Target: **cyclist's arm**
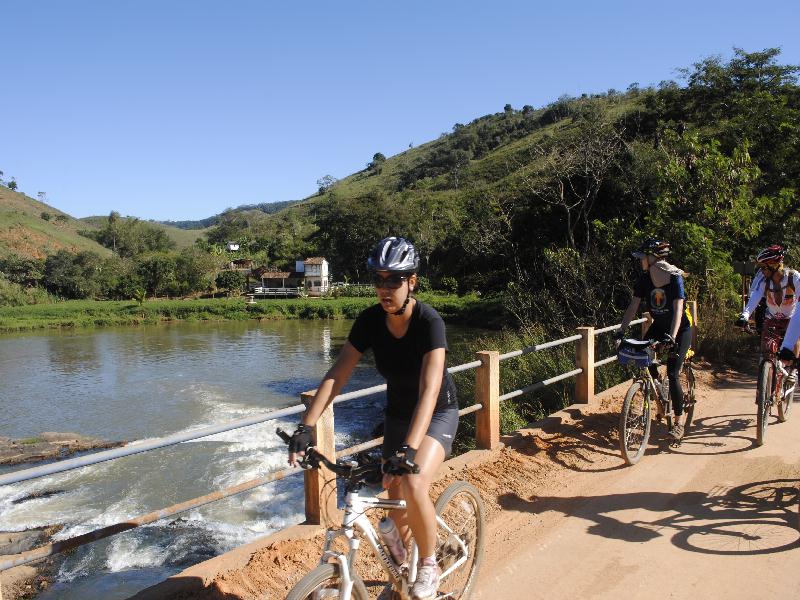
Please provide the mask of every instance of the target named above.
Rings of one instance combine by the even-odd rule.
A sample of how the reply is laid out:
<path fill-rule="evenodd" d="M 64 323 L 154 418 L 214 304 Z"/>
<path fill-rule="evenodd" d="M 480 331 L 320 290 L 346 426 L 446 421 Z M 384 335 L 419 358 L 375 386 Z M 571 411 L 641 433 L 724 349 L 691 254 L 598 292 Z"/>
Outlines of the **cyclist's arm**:
<path fill-rule="evenodd" d="M 685 301 L 683 298 L 678 298 L 673 301 L 673 314 L 670 332 L 670 334 L 673 340 L 677 340 L 677 334 L 682 320 Z"/>
<path fill-rule="evenodd" d="M 764 295 L 766 280 L 763 274 L 759 271 L 754 278 L 750 288 L 748 301 L 746 306 L 741 315 L 744 319 L 748 319 L 758 305 Z"/>
<path fill-rule="evenodd" d="M 344 345 L 334 365 L 328 370 L 319 386 L 313 399 L 303 416 L 302 423 L 313 427 L 323 412 L 333 400 L 348 380 L 352 372 L 362 355 L 348 340 Z"/>
<path fill-rule="evenodd" d="M 620 331 L 624 332 L 628 327 L 630 323 L 633 319 L 637 312 L 641 302 L 641 297 L 633 296 L 622 318 L 621 326 L 620 327 Z"/>
<path fill-rule="evenodd" d="M 796 310 L 789 322 L 785 336 L 784 336 L 781 348 L 785 348 L 794 351 L 794 347 L 800 335 L 800 311 Z"/>
<path fill-rule="evenodd" d="M 436 348 L 424 354 L 420 373 L 419 392 L 419 399 L 413 415 L 405 443 L 412 448 L 419 449 L 428 429 L 437 401 L 441 387 L 445 364 L 445 358 L 446 352 L 444 348 Z"/>

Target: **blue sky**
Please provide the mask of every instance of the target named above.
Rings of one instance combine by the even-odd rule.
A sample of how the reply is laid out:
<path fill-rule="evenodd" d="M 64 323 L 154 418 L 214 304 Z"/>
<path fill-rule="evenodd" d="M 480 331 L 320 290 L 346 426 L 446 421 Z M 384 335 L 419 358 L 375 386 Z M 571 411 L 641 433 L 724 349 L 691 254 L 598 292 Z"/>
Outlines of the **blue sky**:
<path fill-rule="evenodd" d="M 349 1 L 217 1 L 1 0 L 0 11 L 0 169 L 31 197 L 45 190 L 48 203 L 76 217 L 119 212 L 148 219 L 200 219 L 241 204 L 301 199 L 315 192 L 317 179 L 328 173 L 340 179 L 364 167 L 376 151 L 388 156 L 433 139 L 457 123 L 502 110 L 504 104 L 543 106 L 561 95 L 623 90 L 634 81 L 644 86 L 677 77 L 675 70 L 710 55 L 731 56 L 733 45 L 751 51 L 779 45 L 784 63 L 800 64 L 800 2 L 642 2 L 626 1 L 580 2 L 407 0 L 403 2 Z"/>

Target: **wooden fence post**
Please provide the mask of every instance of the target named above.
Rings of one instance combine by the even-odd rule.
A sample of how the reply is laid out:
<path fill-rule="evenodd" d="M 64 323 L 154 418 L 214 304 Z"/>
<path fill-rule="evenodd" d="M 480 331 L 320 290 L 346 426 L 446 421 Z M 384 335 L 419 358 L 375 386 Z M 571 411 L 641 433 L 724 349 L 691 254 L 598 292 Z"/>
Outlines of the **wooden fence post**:
<path fill-rule="evenodd" d="M 690 313 L 692 317 L 693 329 L 692 338 L 692 342 L 691 346 L 696 352 L 697 348 L 697 342 L 698 320 L 698 316 L 697 301 L 687 301 L 687 305 Z"/>
<path fill-rule="evenodd" d="M 499 381 L 500 377 L 499 352 L 495 351 L 480 351 L 475 354 L 482 364 L 476 370 L 475 395 L 475 402 L 482 404 L 482 409 L 476 412 L 476 446 L 481 449 L 493 449 L 499 446 L 500 427 L 499 404 Z"/>
<path fill-rule="evenodd" d="M 334 525 L 336 520 L 337 506 L 336 475 L 322 465 L 318 468 L 304 471 L 305 497 L 305 511 L 307 523 L 320 524 L 327 527 Z M 315 426 L 315 445 L 317 449 L 331 460 L 335 460 L 335 446 L 333 405 L 331 404 L 321 415 Z M 307 406 L 313 400 L 316 390 L 301 393 L 301 401 Z"/>
<path fill-rule="evenodd" d="M 595 386 L 594 377 L 594 327 L 578 327 L 577 332 L 581 337 L 576 346 L 576 367 L 583 370 L 576 377 L 574 399 L 575 403 L 582 404 L 589 404 L 593 399 Z"/>

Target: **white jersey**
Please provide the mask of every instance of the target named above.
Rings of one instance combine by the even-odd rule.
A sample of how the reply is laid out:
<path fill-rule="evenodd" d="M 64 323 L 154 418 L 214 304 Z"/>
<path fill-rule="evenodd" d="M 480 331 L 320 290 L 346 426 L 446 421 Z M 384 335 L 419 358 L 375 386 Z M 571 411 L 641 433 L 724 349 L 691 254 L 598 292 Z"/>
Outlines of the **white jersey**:
<path fill-rule="evenodd" d="M 797 302 L 795 287 L 800 284 L 800 273 L 792 269 L 785 269 L 780 284 L 771 280 L 767 280 L 761 270 L 756 274 L 750 288 L 749 300 L 741 316 L 747 319 L 758 305 L 762 298 L 766 296 L 766 313 L 765 318 L 776 319 L 789 319 L 794 315 Z"/>

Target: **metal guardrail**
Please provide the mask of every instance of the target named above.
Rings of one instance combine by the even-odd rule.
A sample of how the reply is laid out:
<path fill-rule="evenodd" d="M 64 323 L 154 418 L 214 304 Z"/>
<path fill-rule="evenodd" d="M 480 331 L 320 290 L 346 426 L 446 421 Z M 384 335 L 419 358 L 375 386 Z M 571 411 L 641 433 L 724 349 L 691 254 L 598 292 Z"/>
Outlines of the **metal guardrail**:
<path fill-rule="evenodd" d="M 25 552 L 6 556 L 0 562 L 0 573 L 5 570 L 41 559 L 211 503 L 242 493 L 300 472 L 298 467 L 278 471 L 261 478 L 254 479 L 196 498 L 122 522 L 110 525 L 75 537 L 53 543 Z M 0 485 L 7 485 L 79 468 L 176 444 L 297 414 L 305 410 L 305 405 L 299 404 L 258 416 L 241 419 L 160 438 L 131 443 L 124 447 L 10 473 L 0 477 Z M 495 399 L 499 402 L 541 389 L 554 383 L 583 373 L 583 369 L 578 368 L 502 395 L 496 394 Z M 576 335 L 531 346 L 503 354 L 496 353 L 499 361 L 517 357 L 584 339 L 584 335 Z M 385 391 L 387 386 L 383 384 L 338 395 L 334 400 L 335 404 Z M 383 441 L 382 437 L 334 452 L 337 458 L 350 455 L 380 446 Z M 486 366 L 481 359 L 447 369 L 451 374 Z M 458 411 L 460 416 L 483 411 L 490 408 L 479 402 Z M 595 335 L 601 333 L 618 329 L 619 325 L 594 330 Z M 593 365 L 605 364 L 611 360 L 606 359 Z M 646 321 L 642 319 L 631 324 Z"/>

